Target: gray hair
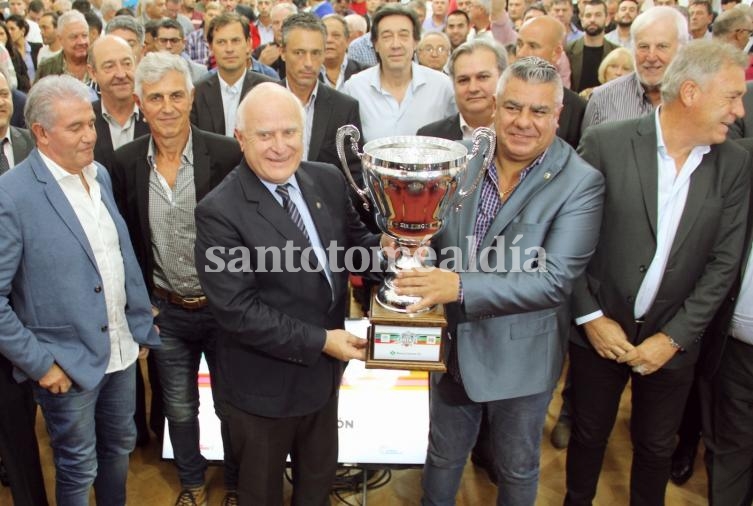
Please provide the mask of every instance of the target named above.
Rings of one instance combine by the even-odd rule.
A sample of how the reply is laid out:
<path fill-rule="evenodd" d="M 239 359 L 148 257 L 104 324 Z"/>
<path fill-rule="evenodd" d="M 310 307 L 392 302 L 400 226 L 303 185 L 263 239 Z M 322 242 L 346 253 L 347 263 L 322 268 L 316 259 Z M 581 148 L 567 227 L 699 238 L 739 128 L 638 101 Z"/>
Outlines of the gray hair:
<path fill-rule="evenodd" d="M 739 6 L 723 12 L 718 15 L 714 21 L 712 27 L 712 32 L 714 37 L 724 37 L 734 32 L 742 26 L 751 16 L 750 9 L 746 6 Z"/>
<path fill-rule="evenodd" d="M 744 70 L 748 65 L 748 56 L 732 45 L 717 41 L 700 39 L 692 41 L 679 50 L 676 56 L 667 68 L 665 72 L 661 88 L 661 98 L 663 103 L 670 103 L 678 98 L 682 84 L 687 81 L 692 81 L 703 87 L 724 67 L 728 65 L 738 66 Z"/>
<path fill-rule="evenodd" d="M 518 59 L 511 65 L 504 70 L 497 84 L 496 93 L 497 102 L 501 104 L 501 97 L 511 79 L 516 78 L 526 83 L 537 84 L 547 84 L 552 83 L 556 85 L 555 103 L 559 106 L 562 105 L 564 92 L 561 78 L 556 67 L 542 58 L 531 56 Z"/>
<path fill-rule="evenodd" d="M 142 100 L 144 99 L 143 94 L 143 85 L 156 83 L 161 80 L 171 71 L 175 71 L 181 73 L 184 78 L 186 90 L 190 93 L 194 87 L 192 82 L 189 68 L 187 63 L 182 57 L 168 53 L 162 52 L 153 52 L 146 55 L 140 62 L 136 69 L 135 76 L 135 94 Z"/>
<path fill-rule="evenodd" d="M 122 8 L 122 4 L 121 0 L 103 0 L 100 9 L 100 13 L 104 16 L 112 12 L 116 12 Z"/>
<path fill-rule="evenodd" d="M 508 65 L 506 51 L 499 43 L 481 38 L 477 38 L 473 40 L 463 43 L 454 50 L 451 55 L 448 64 L 450 75 L 454 80 L 455 74 L 454 65 L 459 56 L 473 53 L 479 50 L 487 50 L 491 52 L 495 55 L 496 65 L 500 75 L 504 72 Z"/>
<path fill-rule="evenodd" d="M 116 16 L 108 22 L 105 28 L 105 34 L 109 34 L 115 30 L 126 30 L 134 33 L 138 37 L 139 45 L 143 46 L 144 42 L 145 34 L 143 25 L 133 17 L 128 15 L 120 15 Z"/>
<path fill-rule="evenodd" d="M 288 11 L 289 15 L 298 13 L 298 8 L 293 3 L 289 3 L 285 2 L 286 3 L 279 3 L 273 6 L 270 12 L 270 16 L 276 13 L 281 10 L 285 10 Z"/>
<path fill-rule="evenodd" d="M 419 43 L 419 48 L 425 41 L 425 40 L 431 36 L 440 36 L 447 44 L 450 49 L 452 46 L 448 36 L 444 32 L 438 31 L 425 31 L 421 36 Z"/>
<path fill-rule="evenodd" d="M 689 38 L 689 31 L 687 18 L 678 10 L 674 7 L 664 6 L 655 6 L 638 15 L 630 27 L 630 34 L 631 38 L 634 42 L 634 51 L 636 47 L 635 42 L 638 34 L 646 29 L 651 25 L 661 20 L 670 20 L 675 23 L 678 44 L 681 46 L 688 42 Z"/>
<path fill-rule="evenodd" d="M 367 24 L 366 20 L 363 16 L 356 14 L 351 14 L 344 17 L 347 24 L 349 32 L 360 31 L 365 33 L 367 29 Z"/>
<path fill-rule="evenodd" d="M 345 18 L 338 14 L 334 13 L 326 15 L 322 18 L 322 22 L 332 19 L 338 21 L 343 27 L 345 39 L 350 37 L 350 30 L 347 22 Z M 325 26 L 326 29 L 326 23 Z"/>
<path fill-rule="evenodd" d="M 301 127 L 305 130 L 306 118 L 306 113 L 304 108 L 300 101 L 291 91 L 284 87 L 280 86 L 276 83 L 261 83 L 250 90 L 241 101 L 236 112 L 236 130 L 245 131 L 246 127 L 246 121 L 244 111 L 247 109 L 246 104 L 252 100 L 257 100 L 257 96 L 268 91 L 280 95 L 285 95 L 296 106 L 296 110 L 300 113 Z"/>
<path fill-rule="evenodd" d="M 320 18 L 310 13 L 302 12 L 293 14 L 287 17 L 282 24 L 281 30 L 282 44 L 284 47 L 287 43 L 289 34 L 292 30 L 300 29 L 310 31 L 316 31 L 321 33 L 324 41 L 326 41 L 327 35 L 326 27 Z"/>
<path fill-rule="evenodd" d="M 491 0 L 473 0 L 473 3 L 475 3 L 484 9 L 489 13 L 491 14 L 492 10 Z"/>
<path fill-rule="evenodd" d="M 30 130 L 34 124 L 40 124 L 44 129 L 48 130 L 52 128 L 56 120 L 55 104 L 64 103 L 68 107 L 75 106 L 70 102 L 91 102 L 90 88 L 77 79 L 64 74 L 62 75 L 53 75 L 45 77 L 36 82 L 29 92 L 24 109 L 24 115 L 27 126 Z"/>
<path fill-rule="evenodd" d="M 58 34 L 62 34 L 65 29 L 67 25 L 78 23 L 85 25 L 88 30 L 88 24 L 84 15 L 80 12 L 76 10 L 70 10 L 61 15 L 58 19 L 57 28 Z"/>

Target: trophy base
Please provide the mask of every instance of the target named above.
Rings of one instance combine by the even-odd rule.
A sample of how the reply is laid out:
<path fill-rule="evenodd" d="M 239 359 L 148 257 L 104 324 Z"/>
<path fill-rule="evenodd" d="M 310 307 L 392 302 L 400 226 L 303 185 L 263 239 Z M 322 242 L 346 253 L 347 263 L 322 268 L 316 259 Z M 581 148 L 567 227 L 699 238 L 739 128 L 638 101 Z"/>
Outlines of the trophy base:
<path fill-rule="evenodd" d="M 446 323 L 443 306 L 438 306 L 420 313 L 407 313 L 393 310 L 383 306 L 376 292 L 371 295 L 370 318 L 371 325 L 369 329 L 367 356 L 365 363 L 366 369 L 391 369 L 444 372 L 446 368 L 444 361 L 444 347 L 447 340 Z"/>

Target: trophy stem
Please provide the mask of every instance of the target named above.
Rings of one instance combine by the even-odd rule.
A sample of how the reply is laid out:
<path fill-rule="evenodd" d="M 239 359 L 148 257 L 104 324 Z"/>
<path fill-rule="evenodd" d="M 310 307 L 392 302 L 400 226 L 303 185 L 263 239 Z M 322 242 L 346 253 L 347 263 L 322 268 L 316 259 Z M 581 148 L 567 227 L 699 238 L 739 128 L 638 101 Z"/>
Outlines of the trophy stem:
<path fill-rule="evenodd" d="M 421 300 L 421 296 L 407 295 L 400 295 L 395 292 L 394 280 L 398 271 L 425 268 L 427 267 L 421 260 L 414 255 L 408 254 L 401 254 L 397 259 L 388 266 L 387 273 L 383 282 L 379 288 L 376 295 L 376 299 L 379 304 L 386 309 L 401 313 L 407 313 L 407 307 L 417 303 Z M 435 306 L 419 310 L 417 314 L 429 312 L 434 310 Z M 407 248 L 402 247 L 400 251 L 407 252 Z M 397 244 L 401 245 L 399 239 Z"/>

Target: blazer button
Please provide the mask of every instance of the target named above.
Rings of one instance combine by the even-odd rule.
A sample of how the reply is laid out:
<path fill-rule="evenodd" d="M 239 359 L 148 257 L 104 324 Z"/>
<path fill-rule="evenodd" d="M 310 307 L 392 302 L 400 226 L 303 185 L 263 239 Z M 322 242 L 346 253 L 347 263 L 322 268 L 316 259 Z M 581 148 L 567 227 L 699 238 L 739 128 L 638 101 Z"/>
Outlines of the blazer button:
<path fill-rule="evenodd" d="M 645 265 L 641 265 L 639 268 L 639 272 L 644 273 L 648 270 L 647 269 Z"/>
<path fill-rule="evenodd" d="M 98 286 L 95 286 L 94 291 L 96 293 L 100 293 L 102 291 L 102 287 L 100 285 L 96 285 Z"/>
<path fill-rule="evenodd" d="M 106 332 L 108 329 L 108 325 L 104 325 L 101 327 L 101 331 L 103 332 Z"/>

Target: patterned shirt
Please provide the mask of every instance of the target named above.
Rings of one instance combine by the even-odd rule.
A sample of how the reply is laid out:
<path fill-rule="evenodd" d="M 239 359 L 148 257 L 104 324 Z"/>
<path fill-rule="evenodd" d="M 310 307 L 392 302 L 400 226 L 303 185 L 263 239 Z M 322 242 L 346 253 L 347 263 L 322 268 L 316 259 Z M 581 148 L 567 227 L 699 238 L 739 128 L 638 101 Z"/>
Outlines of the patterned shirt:
<path fill-rule="evenodd" d="M 196 205 L 192 143 L 191 133 L 183 151 L 175 183 L 172 188 L 157 170 L 156 163 L 156 146 L 151 138 L 146 158 L 151 168 L 149 183 L 149 220 L 155 263 L 153 277 L 154 285 L 185 297 L 201 295 L 202 291 L 194 264 L 194 247 L 196 236 L 194 213 Z"/>
<path fill-rule="evenodd" d="M 191 60 L 202 65 L 208 65 L 209 55 L 210 53 L 208 43 L 204 37 L 204 29 L 202 28 L 189 33 L 186 37 L 186 48 L 185 50 Z"/>
<path fill-rule="evenodd" d="M 352 41 L 348 48 L 348 54 L 349 58 L 357 62 L 370 67 L 375 66 L 378 64 L 377 56 L 370 37 L 371 37 L 370 33 L 366 33 Z"/>
<path fill-rule="evenodd" d="M 653 112 L 654 106 L 648 97 L 635 72 L 616 79 L 596 88 L 588 102 L 582 124 L 582 131 L 592 125 L 608 122 L 637 118 Z"/>

